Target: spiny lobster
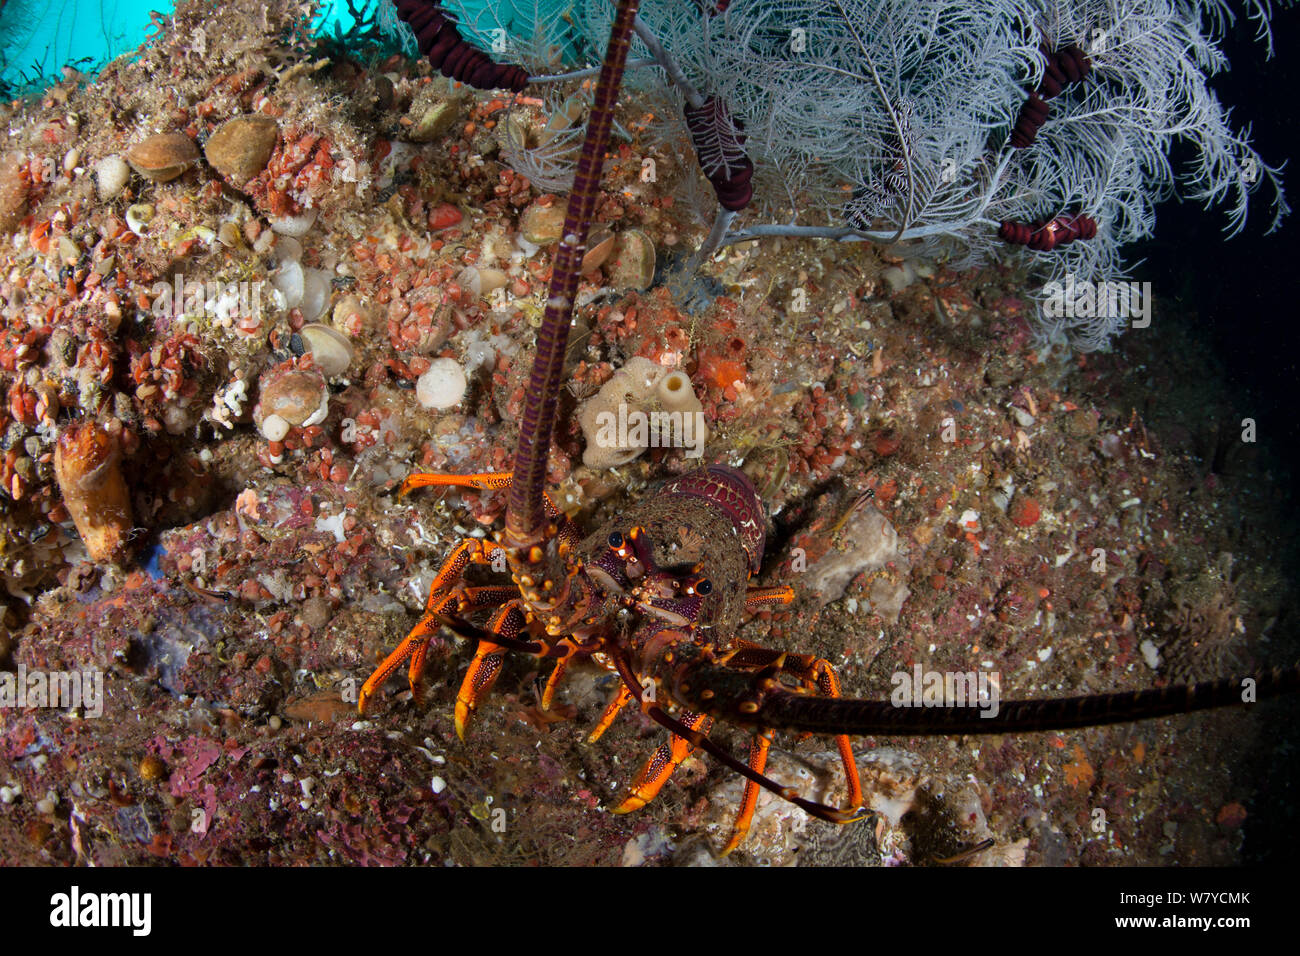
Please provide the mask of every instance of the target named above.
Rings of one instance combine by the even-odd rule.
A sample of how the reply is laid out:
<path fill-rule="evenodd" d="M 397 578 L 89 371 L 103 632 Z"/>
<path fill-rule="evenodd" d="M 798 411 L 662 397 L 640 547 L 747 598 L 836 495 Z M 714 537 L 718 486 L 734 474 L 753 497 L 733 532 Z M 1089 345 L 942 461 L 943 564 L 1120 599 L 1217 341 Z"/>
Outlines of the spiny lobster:
<path fill-rule="evenodd" d="M 417 694 L 430 643 L 441 626 L 478 643 L 457 697 L 454 723 L 460 737 L 499 673 L 507 650 L 557 659 L 542 696 L 542 709 L 549 709 L 560 681 L 573 661 L 585 656 L 617 673 L 622 683 L 589 738 L 598 739 L 625 705 L 637 700 L 643 712 L 671 732 L 671 740 L 655 750 L 615 813 L 645 807 L 692 751 L 700 748 L 747 779 L 726 854 L 740 844 L 749 828 L 761 787 L 826 821 L 845 824 L 861 818 L 862 793 L 849 735 L 935 735 L 988 734 L 1088 727 L 1190 712 L 1300 689 L 1300 668 L 1274 670 L 1252 678 L 1253 696 L 1237 678 L 1128 693 L 1003 702 L 995 718 L 974 707 L 912 709 L 877 700 L 843 699 L 834 669 L 823 658 L 769 649 L 733 636 L 745 612 L 795 599 L 789 586 L 749 587 L 762 562 L 766 529 L 762 502 L 746 476 L 718 464 L 673 479 L 652 495 L 586 538 L 544 491 L 572 308 L 638 0 L 619 0 L 568 205 L 520 426 L 513 471 L 467 475 L 411 474 L 399 492 L 432 486 L 509 491 L 504 529 L 491 541 L 467 537 L 439 568 L 420 621 L 365 682 L 357 703 L 363 714 L 379 688 L 408 657 L 410 689 Z M 848 808 L 840 809 L 808 800 L 763 775 L 775 729 L 835 736 L 848 785 Z M 707 736 L 715 719 L 755 729 L 747 763 L 740 761 Z M 511 585 L 469 586 L 463 577 L 470 564 L 499 566 L 503 558 L 511 573 Z M 494 609 L 486 630 L 469 623 L 464 615 Z"/>

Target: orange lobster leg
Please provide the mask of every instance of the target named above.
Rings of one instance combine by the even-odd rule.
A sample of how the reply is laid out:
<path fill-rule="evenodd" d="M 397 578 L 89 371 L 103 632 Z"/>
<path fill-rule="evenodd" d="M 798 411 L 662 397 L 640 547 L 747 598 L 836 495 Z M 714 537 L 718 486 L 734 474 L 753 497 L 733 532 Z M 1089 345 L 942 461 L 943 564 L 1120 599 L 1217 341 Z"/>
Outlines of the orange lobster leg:
<path fill-rule="evenodd" d="M 398 490 L 398 496 L 403 497 L 414 489 L 432 486 L 473 488 L 479 490 L 500 490 L 510 487 L 512 472 L 495 472 L 464 475 L 457 475 L 437 473 L 413 473 L 406 476 Z"/>
<path fill-rule="evenodd" d="M 553 699 L 560 682 L 565 674 L 572 659 L 572 655 L 559 659 L 547 681 L 541 697 L 541 710 L 549 712 L 552 707 Z"/>
<path fill-rule="evenodd" d="M 430 587 L 424 615 L 403 641 L 375 670 L 365 682 L 359 694 L 358 709 L 363 715 L 371 698 L 404 660 L 410 658 L 408 677 L 412 692 L 418 699 L 419 679 L 424 667 L 430 643 L 438 631 L 437 616 L 453 610 L 460 613 L 499 606 L 518 595 L 518 588 L 508 587 L 461 588 L 462 577 L 469 564 L 493 565 L 504 559 L 504 551 L 494 543 L 483 539 L 469 538 L 462 541 L 443 563 Z M 404 479 L 397 493 L 402 498 L 414 489 L 431 486 L 464 487 L 480 490 L 497 490 L 508 488 L 511 482 L 511 472 L 459 475 L 414 472 Z M 556 512 L 558 524 L 564 525 L 568 520 Z"/>
<path fill-rule="evenodd" d="M 791 587 L 784 585 L 770 587 L 753 587 L 748 589 L 745 598 L 745 610 L 752 612 L 775 605 L 789 605 L 795 600 L 795 593 Z"/>
<path fill-rule="evenodd" d="M 544 688 L 541 698 L 541 710 L 550 712 L 555 695 L 571 663 L 579 654 L 591 650 L 570 636 L 562 638 L 552 644 L 545 643 L 547 656 L 556 657 L 557 662 Z"/>
<path fill-rule="evenodd" d="M 512 472 L 490 472 L 465 475 L 437 473 L 413 473 L 406 476 L 398 490 L 398 498 L 403 497 L 415 489 L 426 487 L 458 487 L 486 491 L 508 490 L 512 483 Z M 575 547 L 581 540 L 582 534 L 567 516 L 562 513 L 548 495 L 544 495 L 544 505 L 547 516 L 556 522 L 558 535 Z"/>
<path fill-rule="evenodd" d="M 674 734 L 668 744 L 661 745 L 646 763 L 628 795 L 612 812 L 618 814 L 624 814 L 642 808 L 656 796 L 678 765 L 694 751 L 694 746 L 684 738 Z M 712 725 L 712 719 L 707 716 L 683 710 L 680 720 L 688 729 L 707 734 Z"/>
<path fill-rule="evenodd" d="M 426 632 L 430 638 L 417 642 L 412 652 L 408 673 L 408 682 L 417 703 L 421 700 L 420 681 L 432 636 L 436 631 L 437 615 L 447 613 L 454 603 L 456 612 L 462 614 L 477 610 L 497 607 L 513 599 L 517 592 L 512 586 L 485 586 L 454 590 L 435 607 L 428 610 L 412 633 Z"/>
<path fill-rule="evenodd" d="M 607 706 L 600 719 L 587 738 L 589 743 L 595 743 L 612 724 L 623 707 L 634 700 L 634 696 L 624 683 L 620 682 L 618 690 Z"/>
<path fill-rule="evenodd" d="M 740 808 L 734 823 L 731 837 L 720 855 L 725 857 L 740 845 L 749 831 L 756 806 L 760 788 L 758 784 L 752 780 L 747 780 Z M 764 772 L 772 738 L 770 732 L 764 732 L 755 736 L 752 742 L 748 764 L 755 773 L 760 774 Z"/>
<path fill-rule="evenodd" d="M 826 659 L 804 654 L 788 654 L 739 639 L 733 642 L 737 648 L 722 660 L 727 666 L 741 668 L 774 668 L 779 672 L 791 674 L 809 689 L 814 688 L 824 696 L 836 698 L 841 696 L 840 684 L 834 669 Z M 836 735 L 836 742 L 848 785 L 848 801 L 850 809 L 855 809 L 862 804 L 862 789 L 849 735 Z"/>
<path fill-rule="evenodd" d="M 461 613 L 498 606 L 517 595 L 517 590 L 510 587 L 494 586 L 457 589 L 454 585 L 460 574 L 448 575 L 448 568 L 457 562 L 461 569 L 471 560 L 481 563 L 488 561 L 485 557 L 463 557 L 464 552 L 484 544 L 473 538 L 462 544 L 443 567 L 431 587 L 424 614 L 407 636 L 381 663 L 364 683 L 358 696 L 358 711 L 364 715 L 371 698 L 405 660 L 411 658 L 408 680 L 412 693 L 418 697 L 420 676 L 423 670 L 429 645 L 438 632 L 437 615 L 453 609 Z"/>
<path fill-rule="evenodd" d="M 856 761 L 852 749 L 851 738 L 846 734 L 840 734 L 835 737 L 848 785 L 848 809 L 857 809 L 862 805 L 863 797 Z M 842 695 L 838 678 L 832 666 L 825 659 L 817 658 L 814 661 L 814 674 L 818 688 L 823 696 L 838 698 Z"/>
<path fill-rule="evenodd" d="M 504 648 L 486 639 L 481 639 L 457 695 L 455 707 L 455 727 L 458 737 L 463 740 L 467 726 L 481 702 L 490 691 L 499 675 L 504 658 Z M 524 628 L 526 621 L 522 608 L 522 602 L 516 599 L 501 607 L 494 616 L 489 626 L 491 633 L 510 639 L 516 638 Z"/>

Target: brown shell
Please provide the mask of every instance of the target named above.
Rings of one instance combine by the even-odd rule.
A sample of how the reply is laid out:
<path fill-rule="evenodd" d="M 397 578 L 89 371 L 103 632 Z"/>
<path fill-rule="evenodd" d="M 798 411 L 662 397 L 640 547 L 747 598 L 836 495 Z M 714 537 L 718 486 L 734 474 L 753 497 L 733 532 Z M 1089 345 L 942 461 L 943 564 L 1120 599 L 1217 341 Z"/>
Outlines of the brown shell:
<path fill-rule="evenodd" d="M 656 264 L 656 251 L 652 240 L 642 230 L 630 229 L 620 233 L 610 261 L 606 263 L 606 273 L 609 285 L 616 289 L 623 290 L 629 289 L 642 290 L 648 289 L 653 282 Z"/>
<path fill-rule="evenodd" d="M 296 369 L 281 373 L 272 373 L 264 378 L 259 402 L 255 412 L 255 421 L 259 424 L 269 415 L 278 415 L 294 426 L 301 425 L 317 412 L 328 393 L 326 382 L 320 371 Z"/>
<path fill-rule="evenodd" d="M 581 272 L 585 275 L 600 267 L 607 261 L 617 245 L 618 237 L 608 230 L 602 230 L 595 233 L 588 241 L 588 249 L 584 256 L 581 268 Z"/>
<path fill-rule="evenodd" d="M 274 149 L 278 133 L 278 126 L 275 120 L 265 116 L 241 116 L 230 119 L 213 132 L 204 147 L 205 159 L 233 185 L 241 186 L 261 172 L 267 165 Z"/>
<path fill-rule="evenodd" d="M 155 134 L 132 146 L 126 153 L 126 159 L 138 173 L 156 182 L 166 182 L 179 176 L 199 159 L 199 151 L 193 140 L 182 132 Z"/>
<path fill-rule="evenodd" d="M 132 514 L 129 496 L 120 467 L 120 451 L 117 439 L 97 423 L 81 423 L 70 426 L 59 436 L 54 455 L 55 476 L 66 508 L 71 516 L 92 560 L 99 562 L 123 562 L 129 552 L 128 541 L 132 524 Z"/>

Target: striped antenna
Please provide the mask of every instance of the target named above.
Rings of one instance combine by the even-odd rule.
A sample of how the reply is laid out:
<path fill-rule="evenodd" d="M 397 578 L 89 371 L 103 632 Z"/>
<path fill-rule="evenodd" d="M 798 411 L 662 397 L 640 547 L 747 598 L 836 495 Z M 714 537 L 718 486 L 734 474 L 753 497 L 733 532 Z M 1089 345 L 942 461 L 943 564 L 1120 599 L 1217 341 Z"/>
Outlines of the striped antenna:
<path fill-rule="evenodd" d="M 823 734 L 859 734 L 913 736 L 1016 733 L 1101 726 L 1247 704 L 1300 689 L 1300 666 L 1265 671 L 1251 677 L 1251 684 L 1241 677 L 1131 692 L 1109 693 L 1076 697 L 1001 701 L 995 717 L 985 717 L 982 707 L 901 707 L 887 701 L 810 697 L 776 690 L 747 720 L 766 727 Z"/>
<path fill-rule="evenodd" d="M 568 202 L 562 236 L 555 258 L 543 322 L 537 338 L 536 354 L 523 410 L 513 468 L 513 478 L 507 507 L 505 544 L 517 548 L 539 542 L 545 519 L 544 486 L 572 314 L 589 225 L 599 196 L 599 183 L 616 102 L 627 57 L 638 0 L 620 0 L 588 119 L 587 131 Z"/>

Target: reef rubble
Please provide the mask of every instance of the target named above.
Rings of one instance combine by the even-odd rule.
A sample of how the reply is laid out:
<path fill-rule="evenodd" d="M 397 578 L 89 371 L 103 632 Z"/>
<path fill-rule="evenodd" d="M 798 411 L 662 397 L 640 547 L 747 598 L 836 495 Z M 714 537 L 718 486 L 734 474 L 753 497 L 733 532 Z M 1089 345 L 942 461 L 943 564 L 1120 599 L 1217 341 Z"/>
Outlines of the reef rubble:
<path fill-rule="evenodd" d="M 499 124 L 543 121 L 535 106 L 460 88 L 399 55 L 364 64 L 308 35 L 299 3 L 228 3 L 219 22 L 189 0 L 139 53 L 0 110 L 11 131 L 0 171 L 0 672 L 101 674 L 99 710 L 0 705 L 0 864 L 644 864 L 713 862 L 739 795 L 739 779 L 697 755 L 645 811 L 622 817 L 607 812 L 661 733 L 634 713 L 593 746 L 582 741 L 615 685 L 604 670 L 578 670 L 549 712 L 540 706 L 541 661 L 513 656 L 465 742 L 457 741 L 449 718 L 468 651 L 448 634 L 432 652 L 422 705 L 395 679 L 363 720 L 354 709 L 358 685 L 414 623 L 438 564 L 460 537 L 483 534 L 505 511 L 499 493 L 391 494 L 408 471 L 482 472 L 507 469 L 550 266 L 546 224 L 563 202 L 502 162 Z M 550 476 L 557 504 L 589 528 L 697 461 L 675 448 L 653 448 L 616 469 L 587 467 L 576 408 L 636 358 L 685 374 L 709 426 L 704 458 L 746 468 L 773 515 L 762 583 L 792 583 L 801 599 L 747 623 L 745 639 L 827 657 L 852 696 L 888 695 L 891 675 L 914 666 L 991 675 L 1004 696 L 1045 696 L 1147 687 L 1208 662 L 1283 663 L 1296 652 L 1273 629 L 1295 592 L 1292 518 L 1278 512 L 1285 479 L 1254 443 L 1217 453 L 1212 425 L 1239 417 L 1190 331 L 1170 322 L 1126 337 L 1117 353 L 1082 356 L 1034 341 L 1016 273 L 908 263 L 896 251 L 781 241 L 734 246 L 709 266 L 722 293 L 693 313 L 652 280 L 655 253 L 687 253 L 705 234 L 674 199 L 674 180 L 695 174 L 658 154 L 659 184 L 640 180 L 642 142 L 620 141 L 608 165 L 598 226 L 619 237 L 585 276 Z M 858 754 L 877 822 L 839 831 L 764 795 L 752 839 L 729 863 L 1222 864 L 1240 862 L 1269 832 L 1277 797 L 1268 757 L 1294 730 L 1270 712 L 1209 714 L 1077 732 L 1005 738 L 859 741 Z M 833 800 L 837 769 L 823 742 L 781 738 L 772 773 Z M 60 465 L 59 442 L 89 422 L 104 456 Z M 450 362 L 463 374 L 429 401 L 420 379 Z M 988 838 L 994 848 L 966 859 L 962 849 Z M 1171 619 L 1177 645 L 1154 640 Z"/>

